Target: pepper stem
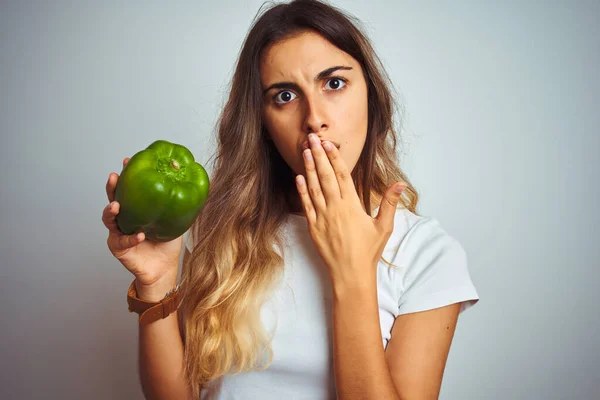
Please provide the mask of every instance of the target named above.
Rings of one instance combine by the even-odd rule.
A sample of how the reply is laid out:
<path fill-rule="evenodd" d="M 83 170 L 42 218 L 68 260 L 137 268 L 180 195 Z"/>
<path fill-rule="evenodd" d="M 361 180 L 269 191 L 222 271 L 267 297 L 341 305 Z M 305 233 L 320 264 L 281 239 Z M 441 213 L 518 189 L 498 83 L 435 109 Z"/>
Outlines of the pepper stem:
<path fill-rule="evenodd" d="M 173 159 L 171 162 L 171 165 L 175 170 L 179 170 L 180 169 L 180 165 L 177 161 Z"/>

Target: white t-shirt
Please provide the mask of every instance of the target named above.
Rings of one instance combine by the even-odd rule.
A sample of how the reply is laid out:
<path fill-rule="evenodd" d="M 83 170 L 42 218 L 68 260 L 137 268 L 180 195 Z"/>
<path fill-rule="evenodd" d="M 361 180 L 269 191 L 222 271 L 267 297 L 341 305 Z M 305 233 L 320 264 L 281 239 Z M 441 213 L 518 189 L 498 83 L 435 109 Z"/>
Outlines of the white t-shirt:
<path fill-rule="evenodd" d="M 272 344 L 273 362 L 266 370 L 225 376 L 211 382 L 202 391 L 201 400 L 276 399 L 306 399 L 315 400 L 336 398 L 332 352 L 332 299 L 330 277 L 308 233 L 308 224 L 304 216 L 291 214 L 283 229 L 292 248 L 287 247 L 283 278 L 271 298 L 261 310 L 261 319 L 268 331 L 274 333 Z M 380 324 L 383 348 L 387 347 L 394 321 L 398 315 L 432 309 L 460 302 L 462 312 L 477 303 L 479 297 L 469 274 L 466 254 L 459 242 L 447 233 L 435 218 L 418 216 L 406 209 L 397 209 L 395 217 L 394 230 L 382 254 L 385 259 L 400 268 L 392 268 L 380 260 L 377 267 L 377 280 Z M 188 231 L 184 236 L 184 241 L 191 252 L 191 236 Z M 377 208 L 372 215 L 377 215 Z"/>

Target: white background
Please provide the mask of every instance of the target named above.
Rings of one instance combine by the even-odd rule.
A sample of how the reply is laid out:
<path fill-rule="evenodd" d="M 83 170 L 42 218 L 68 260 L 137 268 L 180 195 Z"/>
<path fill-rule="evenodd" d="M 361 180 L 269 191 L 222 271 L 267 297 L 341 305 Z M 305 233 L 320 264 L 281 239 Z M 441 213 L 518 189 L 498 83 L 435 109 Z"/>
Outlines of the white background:
<path fill-rule="evenodd" d="M 361 19 L 389 73 L 406 111 L 400 162 L 421 195 L 418 213 L 436 218 L 467 250 L 472 278 L 482 300 L 460 318 L 443 382 L 440 399 L 592 399 L 600 390 L 598 330 L 599 234 L 600 219 L 599 172 L 600 38 L 598 2 L 394 1 L 341 0 L 333 2 Z M 0 349 L 0 399 L 142 399 L 137 373 L 137 321 L 127 310 L 126 290 L 133 277 L 108 252 L 101 212 L 106 203 L 105 185 L 109 172 L 120 172 L 122 160 L 159 138 L 185 144 L 204 165 L 214 150 L 213 129 L 241 43 L 262 1 L 52 1 L 3 1 L 0 6 Z"/>

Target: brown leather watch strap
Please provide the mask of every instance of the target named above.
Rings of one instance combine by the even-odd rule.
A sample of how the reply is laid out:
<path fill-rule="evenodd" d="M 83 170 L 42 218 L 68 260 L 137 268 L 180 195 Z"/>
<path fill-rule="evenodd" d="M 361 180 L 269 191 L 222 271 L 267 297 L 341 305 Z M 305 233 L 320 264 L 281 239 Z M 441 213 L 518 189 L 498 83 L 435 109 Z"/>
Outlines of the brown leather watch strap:
<path fill-rule="evenodd" d="M 130 312 L 134 312 L 140 314 L 139 321 L 140 324 L 148 324 L 160 319 L 165 318 L 177 309 L 179 305 L 179 287 L 177 287 L 171 291 L 159 302 L 149 302 L 138 298 L 135 286 L 135 278 L 128 289 L 127 300 Z"/>

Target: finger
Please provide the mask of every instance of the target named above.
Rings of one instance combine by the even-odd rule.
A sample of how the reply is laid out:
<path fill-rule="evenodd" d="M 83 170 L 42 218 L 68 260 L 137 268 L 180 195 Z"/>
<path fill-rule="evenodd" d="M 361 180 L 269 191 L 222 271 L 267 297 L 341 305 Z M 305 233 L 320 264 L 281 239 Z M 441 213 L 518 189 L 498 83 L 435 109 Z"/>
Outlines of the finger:
<path fill-rule="evenodd" d="M 399 182 L 390 186 L 385 192 L 376 218 L 385 229 L 388 232 L 392 232 L 394 225 L 394 219 L 397 209 L 397 204 L 398 204 L 402 193 L 407 187 L 406 183 L 402 182 Z"/>
<path fill-rule="evenodd" d="M 115 173 L 110 173 L 106 184 L 106 192 L 109 202 L 111 202 L 115 200 L 115 189 L 117 181 L 118 181 L 119 175 Z"/>
<path fill-rule="evenodd" d="M 145 240 L 145 235 L 142 231 L 131 235 L 125 235 L 118 227 L 116 220 L 116 215 L 118 214 L 120 206 L 118 202 L 113 202 L 104 208 L 102 219 L 105 225 L 109 230 L 109 235 L 107 241 L 109 247 L 115 256 L 119 256 L 118 252 L 128 249 L 137 245 Z"/>
<path fill-rule="evenodd" d="M 110 202 L 114 201 L 115 197 L 114 194 L 119 175 L 115 173 L 110 173 L 112 174 L 109 174 L 108 180 L 106 184 L 106 189 L 107 197 L 109 201 Z M 131 158 L 127 157 L 123 159 L 123 166 L 124 168 L 130 159 Z M 116 178 L 113 176 L 114 174 Z"/>
<path fill-rule="evenodd" d="M 311 148 L 303 151 L 305 165 L 307 186 L 310 197 L 315 210 L 317 214 L 325 212 L 326 206 L 326 201 L 323 195 L 316 169 L 313 157 L 311 153 Z"/>
<path fill-rule="evenodd" d="M 331 204 L 336 200 L 341 198 L 340 189 L 335 174 L 335 172 L 323 147 L 319 138 L 312 134 L 309 137 L 310 145 L 314 160 L 314 163 L 316 167 L 317 174 L 324 197 L 327 204 Z"/>
<path fill-rule="evenodd" d="M 316 211 L 313 205 L 306 183 L 306 181 L 302 175 L 296 175 L 296 184 L 297 188 L 306 217 L 310 223 L 315 222 L 316 218 Z"/>
<path fill-rule="evenodd" d="M 118 202 L 113 201 L 106 206 L 103 211 L 102 216 L 102 220 L 104 224 L 111 233 L 122 234 L 120 230 L 116 221 L 116 216 L 118 213 L 120 206 Z"/>
<path fill-rule="evenodd" d="M 358 196 L 355 189 L 351 174 L 338 149 L 330 142 L 324 142 L 323 147 L 327 155 L 334 172 L 339 189 L 342 198 L 350 198 L 354 196 Z"/>
<path fill-rule="evenodd" d="M 117 258 L 122 254 L 119 254 L 139 244 L 145 240 L 145 236 L 143 232 L 141 232 L 131 235 L 110 235 L 107 241 L 109 247 L 113 253 Z"/>

